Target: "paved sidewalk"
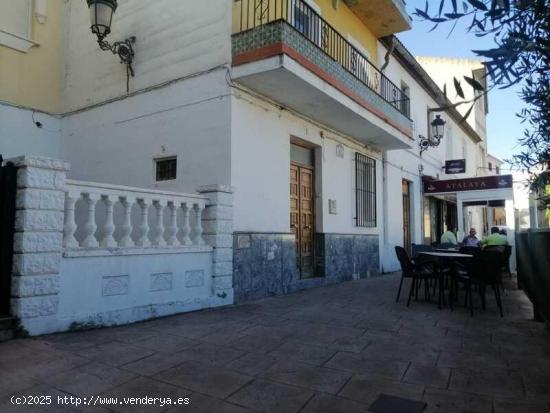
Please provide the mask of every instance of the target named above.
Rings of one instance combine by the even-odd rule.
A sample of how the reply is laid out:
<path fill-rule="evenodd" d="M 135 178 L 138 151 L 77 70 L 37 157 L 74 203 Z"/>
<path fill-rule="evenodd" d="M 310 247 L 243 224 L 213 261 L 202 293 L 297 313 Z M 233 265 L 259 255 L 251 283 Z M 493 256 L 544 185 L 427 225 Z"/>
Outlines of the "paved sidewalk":
<path fill-rule="evenodd" d="M 399 280 L 398 274 L 358 281 L 258 301 L 235 307 L 176 316 L 130 326 L 12 341 L 0 344 L 0 412 L 60 411 L 65 412 L 147 412 L 151 411 L 232 413 L 245 412 L 365 412 L 380 393 L 428 402 L 427 412 L 509 412 L 550 413 L 550 333 L 543 324 L 531 321 L 532 308 L 522 292 L 510 289 L 504 299 L 505 318 L 500 319 L 492 296 L 488 295 L 487 312 L 477 309 L 473 319 L 464 308 L 438 310 L 436 303 L 414 302 L 407 309 L 405 297 L 396 305 L 395 296 Z M 57 405 L 57 395 L 139 397 L 190 397 L 189 406 L 154 408 L 150 406 L 62 407 Z M 54 395 L 51 407 L 13 407 L 9 399 L 14 395 Z"/>

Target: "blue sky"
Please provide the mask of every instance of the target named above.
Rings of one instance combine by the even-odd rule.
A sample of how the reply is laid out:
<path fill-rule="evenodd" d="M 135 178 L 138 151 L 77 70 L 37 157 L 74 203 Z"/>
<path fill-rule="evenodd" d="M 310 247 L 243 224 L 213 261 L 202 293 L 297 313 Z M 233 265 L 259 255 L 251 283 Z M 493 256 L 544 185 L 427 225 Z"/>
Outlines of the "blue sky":
<path fill-rule="evenodd" d="M 446 38 L 452 26 L 448 23 L 441 25 L 435 31 L 428 33 L 434 24 L 424 22 L 413 16 L 413 29 L 397 35 L 413 55 L 456 57 L 477 57 L 471 50 L 489 48 L 493 46 L 492 39 L 488 37 L 484 38 L 478 38 L 466 32 L 465 24 L 458 24 L 452 34 Z M 504 90 L 494 89 L 489 96 L 489 113 L 487 121 L 488 142 L 489 152 L 502 159 L 510 158 L 513 153 L 517 153 L 521 149 L 517 144 L 517 138 L 522 136 L 524 128 L 516 114 L 524 104 L 518 96 L 518 88 Z M 410 16 L 416 7 L 424 10 L 425 0 L 408 0 L 406 5 Z M 438 6 L 440 2 L 430 1 L 431 10 Z"/>

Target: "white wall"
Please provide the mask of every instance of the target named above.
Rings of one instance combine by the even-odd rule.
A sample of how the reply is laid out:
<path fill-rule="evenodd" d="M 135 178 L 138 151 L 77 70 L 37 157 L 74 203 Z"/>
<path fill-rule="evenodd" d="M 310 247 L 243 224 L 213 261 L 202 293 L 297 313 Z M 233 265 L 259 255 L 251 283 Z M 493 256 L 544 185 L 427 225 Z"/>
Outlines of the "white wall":
<path fill-rule="evenodd" d="M 59 159 L 61 150 L 60 146 L 61 138 L 60 124 L 61 122 L 59 117 L 35 112 L 33 122 L 33 111 L 19 108 L 0 103 L 0 154 L 6 159 L 15 157 L 21 155 L 30 155 L 45 156 Z M 35 124 L 35 121 L 41 123 L 42 127 L 38 128 Z"/>
<path fill-rule="evenodd" d="M 130 90 L 135 91 L 231 62 L 231 12 L 232 2 L 225 0 L 194 1 L 166 0 L 145 1 L 139 0 L 118 0 L 119 6 L 113 18 L 112 31 L 107 40 L 111 42 L 133 36 L 137 37 L 135 62 L 134 67 L 136 75 L 130 82 Z M 126 95 L 126 72 L 116 56 L 99 49 L 95 37 L 90 31 L 89 14 L 85 1 L 66 1 L 65 56 L 66 75 L 64 89 L 64 111 L 70 111 L 110 99 Z"/>
<path fill-rule="evenodd" d="M 195 77 L 122 100 L 114 102 L 68 116 L 63 119 L 63 145 L 62 158 L 72 163 L 68 178 L 97 182 L 189 192 L 194 192 L 199 185 L 230 184 L 230 100 L 225 69 L 221 68 L 206 75 Z M 154 164 L 153 158 L 177 155 L 178 163 L 177 180 L 155 183 Z"/>
<path fill-rule="evenodd" d="M 55 322 L 60 330 L 67 329 L 74 322 L 88 327 L 123 324 L 139 321 L 144 319 L 204 308 L 211 305 L 212 287 L 212 252 L 155 254 L 141 254 L 122 256 L 115 255 L 96 257 L 64 257 L 61 262 L 60 278 L 59 308 Z"/>
<path fill-rule="evenodd" d="M 290 208 L 289 195 L 290 143 L 291 136 L 308 142 L 316 147 L 317 161 L 315 166 L 316 176 L 316 211 L 318 232 L 348 234 L 377 234 L 380 228 L 369 229 L 357 228 L 354 221 L 355 214 L 354 193 L 354 156 L 357 151 L 379 159 L 377 163 L 378 188 L 382 188 L 382 169 L 379 155 L 353 143 L 347 139 L 283 110 L 278 109 L 245 93 L 239 92 L 233 97 L 232 110 L 232 157 L 231 178 L 235 191 L 234 227 L 236 231 L 275 232 L 290 232 L 289 223 Z M 337 215 L 329 214 L 328 199 L 335 199 L 337 203 Z M 336 157 L 336 147 L 341 141 L 344 146 L 344 159 Z M 379 224 L 382 220 L 381 209 L 382 197 L 379 190 Z"/>
<path fill-rule="evenodd" d="M 455 90 L 453 82 L 453 77 L 460 81 L 466 100 L 470 100 L 474 98 L 474 89 L 464 80 L 463 76 L 473 77 L 473 71 L 483 69 L 483 61 L 478 59 L 456 58 L 434 57 L 426 57 L 422 56 L 417 58 L 418 61 L 441 89 L 446 85 L 448 98 L 453 102 L 464 100 L 458 96 Z M 483 97 L 476 102 L 475 107 L 467 121 L 482 138 L 486 140 L 486 120 L 485 107 Z M 469 109 L 471 105 L 465 104 L 457 107 L 457 110 L 464 115 Z"/>
<path fill-rule="evenodd" d="M 383 179 L 383 172 L 381 154 L 352 146 L 344 145 L 344 158 L 337 157 L 337 147 L 341 142 L 331 139 L 331 133 L 324 132 L 325 138 L 322 143 L 322 164 L 321 164 L 323 184 L 321 191 L 323 218 L 322 228 L 324 233 L 351 234 L 378 234 L 383 220 L 383 199 L 382 195 Z M 356 152 L 362 153 L 376 160 L 377 218 L 377 228 L 356 227 L 355 164 L 355 156 Z M 337 200 L 337 214 L 329 214 L 329 200 Z"/>

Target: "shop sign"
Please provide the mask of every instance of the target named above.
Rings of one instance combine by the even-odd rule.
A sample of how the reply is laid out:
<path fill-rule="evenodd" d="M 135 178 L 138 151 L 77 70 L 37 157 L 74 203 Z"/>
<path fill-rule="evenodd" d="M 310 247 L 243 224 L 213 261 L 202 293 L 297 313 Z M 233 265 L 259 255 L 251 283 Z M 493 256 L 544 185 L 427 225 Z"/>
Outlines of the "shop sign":
<path fill-rule="evenodd" d="M 466 171 L 466 159 L 457 159 L 455 160 L 447 160 L 445 163 L 445 168 L 446 174 L 454 174 L 465 173 Z"/>
<path fill-rule="evenodd" d="M 437 193 L 468 191 L 513 188 L 513 182 L 512 175 L 494 175 L 492 176 L 447 180 L 428 180 L 424 181 L 424 194 Z"/>

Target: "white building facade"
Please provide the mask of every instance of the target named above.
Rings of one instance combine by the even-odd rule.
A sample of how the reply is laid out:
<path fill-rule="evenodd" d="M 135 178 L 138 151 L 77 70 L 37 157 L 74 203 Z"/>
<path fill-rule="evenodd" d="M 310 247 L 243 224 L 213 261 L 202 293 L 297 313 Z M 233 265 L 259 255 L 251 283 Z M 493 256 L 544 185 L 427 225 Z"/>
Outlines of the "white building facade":
<path fill-rule="evenodd" d="M 100 51 L 89 29 L 88 11 L 82 2 L 67 2 L 63 11 L 63 50 L 61 111 L 54 113 L 5 102 L 0 103 L 1 130 L 0 151 L 5 159 L 17 157 L 20 180 L 12 290 L 12 314 L 31 335 L 88 326 L 120 324 L 166 314 L 238 302 L 398 270 L 393 246 L 435 241 L 440 234 L 423 191 L 423 175 L 443 179 L 445 160 L 466 158 L 466 176 L 474 176 L 484 159 L 485 137 L 461 122 L 458 111 L 442 112 L 447 124 L 442 144 L 419 155 L 418 135 L 428 135 L 429 111 L 447 102 L 441 91 L 403 47 L 390 56 L 389 66 L 380 72 L 386 53 L 385 37 L 412 25 L 400 1 L 384 1 L 385 14 L 368 20 L 362 12 L 367 2 L 215 0 L 200 2 L 165 0 L 145 5 L 135 0 L 120 1 L 113 22 L 112 40 L 136 35 L 134 77 L 127 80 L 125 68 L 111 54 Z M 32 200 L 54 193 L 54 206 Z M 34 223 L 32 216 L 52 215 L 52 221 Z M 52 239 L 48 247 L 38 245 L 46 235 Z M 438 196 L 443 206 L 457 201 Z M 249 11 L 250 3 L 266 6 Z M 25 180 L 36 175 L 45 179 Z"/>

